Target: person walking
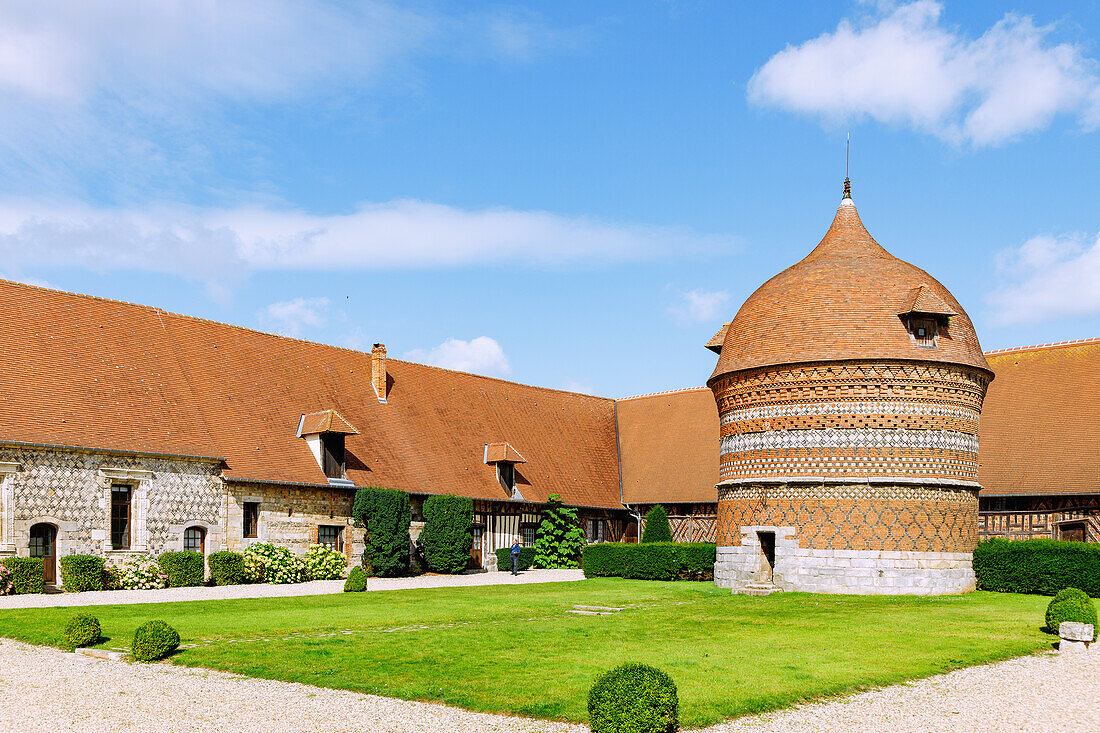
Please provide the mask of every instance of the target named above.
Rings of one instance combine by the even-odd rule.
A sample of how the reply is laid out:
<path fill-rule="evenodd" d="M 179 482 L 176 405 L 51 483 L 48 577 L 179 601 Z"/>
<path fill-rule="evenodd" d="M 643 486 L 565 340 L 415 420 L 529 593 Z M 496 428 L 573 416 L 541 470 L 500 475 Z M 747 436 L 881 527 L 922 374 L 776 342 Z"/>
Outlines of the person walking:
<path fill-rule="evenodd" d="M 522 546 L 520 538 L 517 536 L 514 540 L 510 550 L 511 568 L 512 573 L 514 576 L 518 575 L 519 561 Z"/>

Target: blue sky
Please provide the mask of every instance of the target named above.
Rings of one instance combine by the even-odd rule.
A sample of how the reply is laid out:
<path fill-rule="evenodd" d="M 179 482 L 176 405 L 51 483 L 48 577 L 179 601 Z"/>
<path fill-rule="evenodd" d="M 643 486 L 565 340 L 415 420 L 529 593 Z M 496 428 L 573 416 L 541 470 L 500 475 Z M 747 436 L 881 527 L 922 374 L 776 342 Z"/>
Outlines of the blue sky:
<path fill-rule="evenodd" d="M 394 355 L 541 385 L 619 396 L 704 384 L 716 358 L 702 346 L 760 283 L 805 255 L 823 235 L 839 202 L 847 131 L 851 130 L 853 195 L 866 226 L 889 251 L 928 270 L 950 288 L 974 319 L 985 349 L 1100 336 L 1100 15 L 1097 3 L 770 3 L 696 2 L 415 3 L 294 1 L 69 3 L 48 1 L 0 6 L 0 275 L 354 348 L 383 340 Z"/>

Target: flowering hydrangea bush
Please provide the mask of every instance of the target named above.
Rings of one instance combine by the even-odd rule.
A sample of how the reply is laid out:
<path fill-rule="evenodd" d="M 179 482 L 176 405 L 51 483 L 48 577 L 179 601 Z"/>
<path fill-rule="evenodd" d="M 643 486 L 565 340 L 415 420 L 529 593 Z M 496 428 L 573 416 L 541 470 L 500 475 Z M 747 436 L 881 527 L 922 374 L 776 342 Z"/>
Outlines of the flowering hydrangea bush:
<path fill-rule="evenodd" d="M 343 553 L 321 545 L 315 544 L 308 548 L 304 558 L 310 577 L 315 580 L 328 580 L 341 579 L 347 567 L 347 560 Z"/>
<path fill-rule="evenodd" d="M 136 555 L 127 559 L 120 565 L 115 568 L 121 588 L 129 590 L 140 589 L 157 589 L 166 587 L 168 578 L 158 563 L 153 557 L 146 555 Z"/>
<path fill-rule="evenodd" d="M 14 587 L 12 580 L 12 573 L 4 566 L 0 563 L 0 596 L 12 594 Z"/>
<path fill-rule="evenodd" d="M 263 566 L 263 582 L 275 584 L 286 584 L 303 582 L 310 579 L 308 567 L 304 558 L 293 553 L 289 549 L 276 546 L 270 543 L 260 543 L 249 546 L 245 552 L 246 570 L 250 565 L 249 557 L 253 558 L 252 565 L 258 564 Z"/>

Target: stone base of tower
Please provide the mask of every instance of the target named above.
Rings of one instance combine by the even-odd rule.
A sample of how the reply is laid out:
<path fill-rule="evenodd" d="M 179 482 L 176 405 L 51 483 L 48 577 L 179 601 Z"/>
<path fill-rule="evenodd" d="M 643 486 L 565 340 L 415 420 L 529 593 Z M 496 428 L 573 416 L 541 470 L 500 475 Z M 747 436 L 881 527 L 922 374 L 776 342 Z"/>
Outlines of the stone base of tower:
<path fill-rule="evenodd" d="M 813 549 L 799 547 L 794 527 L 752 526 L 742 528 L 743 537 L 741 546 L 718 547 L 713 580 L 717 586 L 740 592 L 749 586 L 770 582 L 781 590 L 821 593 L 883 595 L 936 595 L 965 593 L 976 589 L 971 553 L 900 551 Z M 774 559 L 770 561 L 760 540 L 761 534 L 774 536 Z"/>
<path fill-rule="evenodd" d="M 929 484 L 911 479 L 783 479 L 727 482 L 718 486 L 717 553 L 714 576 L 716 585 L 738 590 L 768 582 L 783 590 L 825 593 L 938 595 L 963 593 L 976 589 L 971 556 L 977 541 L 977 485 Z"/>

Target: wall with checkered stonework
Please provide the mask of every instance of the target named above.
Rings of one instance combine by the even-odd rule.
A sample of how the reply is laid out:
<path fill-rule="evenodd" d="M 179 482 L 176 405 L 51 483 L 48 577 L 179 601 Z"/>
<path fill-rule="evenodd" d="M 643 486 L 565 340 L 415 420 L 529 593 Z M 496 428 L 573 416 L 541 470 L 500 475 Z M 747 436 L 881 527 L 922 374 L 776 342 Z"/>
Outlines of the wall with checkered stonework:
<path fill-rule="evenodd" d="M 228 487 L 228 510 L 227 533 L 229 549 L 240 552 L 253 543 L 269 542 L 286 547 L 299 554 L 318 542 L 318 530 L 320 526 L 341 526 L 345 555 L 353 565 L 361 561 L 363 546 L 362 530 L 352 526 L 351 513 L 356 489 L 294 486 L 274 484 L 235 483 L 230 480 Z M 244 538 L 244 506 L 246 502 L 259 502 L 259 520 L 256 538 Z"/>
<path fill-rule="evenodd" d="M 0 462 L 17 465 L 16 469 L 0 476 L 0 553 L 28 555 L 30 527 L 43 521 L 57 527 L 57 556 L 80 553 L 122 557 L 127 553 L 110 550 L 110 495 L 112 483 L 120 483 L 132 486 L 131 552 L 158 553 L 183 549 L 183 531 L 195 525 L 207 530 L 205 546 L 207 554 L 221 549 L 224 543 L 225 493 L 218 463 L 120 455 L 101 452 L 10 447 L 0 449 Z"/>

